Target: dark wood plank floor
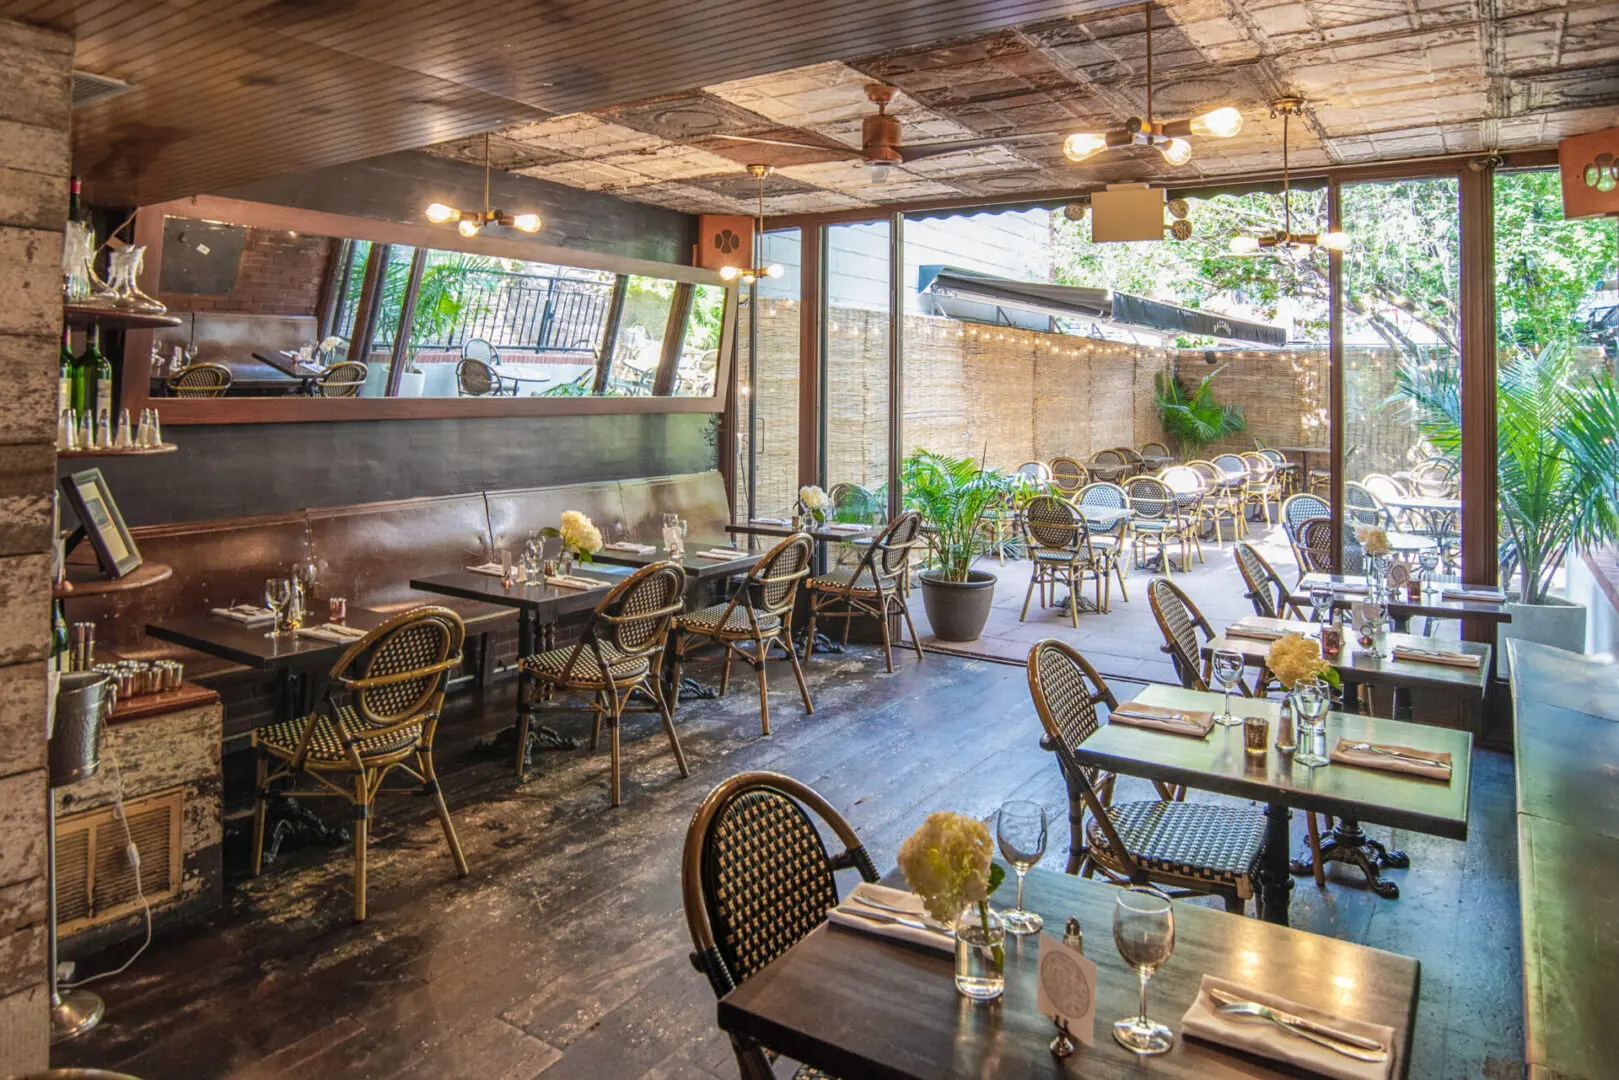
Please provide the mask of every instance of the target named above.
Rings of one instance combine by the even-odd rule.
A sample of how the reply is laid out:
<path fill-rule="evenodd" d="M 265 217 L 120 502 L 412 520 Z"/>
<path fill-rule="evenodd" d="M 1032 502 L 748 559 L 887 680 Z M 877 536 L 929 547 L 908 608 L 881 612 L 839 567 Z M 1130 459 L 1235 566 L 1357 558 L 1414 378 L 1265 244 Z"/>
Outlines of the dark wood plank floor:
<path fill-rule="evenodd" d="M 56 1048 L 52 1064 L 113 1067 L 149 1080 L 297 1077 L 548 1078 L 699 1080 L 736 1075 L 707 984 L 690 966 L 678 886 L 679 851 L 690 814 L 711 785 L 735 771 L 764 768 L 790 773 L 819 789 L 860 830 L 880 867 L 891 867 L 897 846 L 929 810 L 948 807 L 985 816 L 1012 795 L 1045 801 L 1056 825 L 1049 860 L 1060 865 L 1067 844 L 1065 798 L 1054 760 L 1041 750 L 1022 668 L 936 655 L 896 657 L 897 673 L 883 675 L 880 652 L 858 647 L 844 657 L 818 656 L 808 673 L 818 711 L 805 717 L 793 698 L 789 670 L 773 664 L 773 737 L 760 738 L 752 679 L 738 680 L 726 701 L 683 703 L 678 720 L 694 775 L 681 781 L 655 724 L 633 719 L 625 747 L 625 804 L 615 812 L 606 806 L 606 758 L 583 750 L 543 755 L 527 784 L 514 784 L 506 762 L 476 751 L 473 739 L 508 722 L 512 701 L 507 687 L 457 702 L 441 737 L 440 766 L 472 875 L 458 880 L 424 802 L 403 800 L 381 806 L 372 853 L 369 922 L 349 922 L 349 850 L 300 852 L 257 880 L 234 882 L 226 912 L 207 924 L 161 938 L 126 974 L 101 983 L 108 1019 L 91 1036 Z M 1470 840 L 1464 844 L 1405 834 L 1393 838 L 1413 856 L 1413 870 L 1395 873 L 1402 899 L 1382 901 L 1342 877 L 1322 892 L 1301 878 L 1293 906 L 1294 926 L 1415 956 L 1424 964 L 1413 1077 L 1507 1077 L 1521 1075 L 1522 1034 L 1512 770 L 1508 756 L 1478 752 Z M 116 966 L 128 950 L 112 950 L 87 969 Z M 1125 784 L 1121 799 L 1146 794 Z"/>

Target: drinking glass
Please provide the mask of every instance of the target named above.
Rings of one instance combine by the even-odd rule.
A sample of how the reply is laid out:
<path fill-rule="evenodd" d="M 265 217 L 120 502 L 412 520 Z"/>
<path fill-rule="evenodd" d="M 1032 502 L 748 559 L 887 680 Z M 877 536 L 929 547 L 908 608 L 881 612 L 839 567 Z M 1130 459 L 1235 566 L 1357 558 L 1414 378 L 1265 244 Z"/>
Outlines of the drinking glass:
<path fill-rule="evenodd" d="M 1419 572 L 1418 576 L 1424 593 L 1432 592 L 1434 586 L 1435 574 L 1440 562 L 1440 553 L 1436 547 L 1422 549 L 1418 554 Z"/>
<path fill-rule="evenodd" d="M 1324 716 L 1330 703 L 1326 686 L 1318 679 L 1308 679 L 1296 684 L 1292 693 L 1293 706 L 1299 721 L 1299 746 L 1294 757 L 1295 762 L 1313 768 L 1327 765 L 1330 761 L 1325 755 L 1325 729 Z"/>
<path fill-rule="evenodd" d="M 1231 694 L 1233 687 L 1238 684 L 1245 666 L 1245 659 L 1242 653 L 1235 650 L 1222 649 L 1214 652 L 1211 659 L 1211 672 L 1224 689 L 1225 695 L 1224 714 L 1214 718 L 1215 723 L 1221 726 L 1233 726 L 1241 724 L 1242 720 L 1231 713 Z"/>
<path fill-rule="evenodd" d="M 1045 806 L 1029 801 L 1013 800 L 1002 803 L 997 816 L 997 836 L 1001 855 L 1016 871 L 1018 883 L 1016 910 L 1002 912 L 1001 919 L 1007 931 L 1015 935 L 1035 934 L 1043 928 L 1041 915 L 1023 908 L 1023 889 L 1026 872 L 1042 858 L 1047 845 L 1048 827 Z"/>
<path fill-rule="evenodd" d="M 265 636 L 272 637 L 284 636 L 291 631 L 284 624 L 284 614 L 292 599 L 293 582 L 283 578 L 271 578 L 265 580 L 264 591 L 265 605 L 273 612 L 274 620 L 271 632 Z"/>
<path fill-rule="evenodd" d="M 1319 584 L 1311 586 L 1310 593 L 1310 599 L 1312 607 L 1311 622 L 1322 623 L 1328 620 L 1331 614 L 1334 595 L 1330 586 L 1325 584 Z"/>
<path fill-rule="evenodd" d="M 1174 949 L 1174 916 L 1169 898 L 1156 889 L 1148 886 L 1133 886 L 1120 892 L 1116 899 L 1114 917 L 1114 940 L 1119 953 L 1126 963 L 1137 970 L 1140 981 L 1139 1015 L 1117 1021 L 1113 1026 L 1114 1037 L 1121 1045 L 1141 1056 L 1161 1054 L 1170 1050 L 1174 1036 L 1169 1028 L 1148 1018 L 1146 1006 L 1147 983 L 1154 971 L 1168 961 Z"/>

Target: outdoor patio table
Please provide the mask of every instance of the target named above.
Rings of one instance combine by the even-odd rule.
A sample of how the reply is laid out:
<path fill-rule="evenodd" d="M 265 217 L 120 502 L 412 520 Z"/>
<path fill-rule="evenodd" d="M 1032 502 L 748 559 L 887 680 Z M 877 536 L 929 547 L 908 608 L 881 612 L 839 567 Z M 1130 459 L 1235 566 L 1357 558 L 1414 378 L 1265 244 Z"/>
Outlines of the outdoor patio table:
<path fill-rule="evenodd" d="M 1116 1019 L 1137 1014 L 1139 977 L 1121 958 L 1110 937 L 1117 887 L 1036 867 L 1026 875 L 1025 906 L 1042 914 L 1049 934 L 1075 916 L 1085 932 L 1085 955 L 1097 965 L 1095 1041 L 1062 1063 L 1050 1055 L 1054 1024 L 1036 1009 L 1038 937 L 1007 937 L 1005 996 L 988 1006 L 971 1004 L 954 989 L 952 955 L 824 923 L 718 1002 L 719 1026 L 835 1076 L 917 1080 L 992 1080 L 1068 1076 L 1121 1078 L 1148 1075 L 1176 1080 L 1298 1076 L 1295 1069 L 1182 1035 L 1179 1024 L 1207 973 L 1341 1015 L 1392 1027 L 1390 1076 L 1407 1076 L 1420 982 L 1420 964 L 1411 958 L 1185 903 L 1175 903 L 1175 954 L 1153 975 L 1148 992 L 1149 1014 L 1176 1031 L 1172 1048 L 1147 1064 L 1116 1042 L 1107 1027 Z M 905 887 L 897 871 L 885 883 Z"/>
<path fill-rule="evenodd" d="M 1396 624 L 1396 629 L 1403 629 L 1412 616 L 1454 619 L 1478 619 L 1498 623 L 1510 623 L 1512 618 L 1503 601 L 1480 598 L 1462 600 L 1444 599 L 1443 588 L 1457 587 L 1454 582 L 1441 584 L 1439 590 L 1427 592 L 1416 602 L 1405 599 L 1390 600 L 1387 607 Z M 1366 586 L 1366 577 L 1359 575 L 1333 575 L 1310 573 L 1304 576 L 1290 596 L 1289 603 L 1299 612 L 1307 611 L 1310 603 L 1309 592 L 1317 584 L 1344 586 Z M 1343 610 L 1366 599 L 1365 595 L 1339 591 L 1334 594 L 1334 609 Z"/>
<path fill-rule="evenodd" d="M 1293 873 L 1310 873 L 1307 851 L 1302 863 L 1289 863 L 1291 807 L 1341 818 L 1331 843 L 1348 862 L 1381 850 L 1359 832 L 1362 820 L 1457 840 L 1467 840 L 1472 735 L 1467 732 L 1395 720 L 1333 712 L 1326 715 L 1326 739 L 1329 750 L 1341 738 L 1451 754 L 1452 774 L 1449 783 L 1412 775 L 1335 763 L 1312 770 L 1272 747 L 1262 759 L 1245 754 L 1243 726 L 1215 727 L 1203 740 L 1119 723 L 1103 725 L 1073 751 L 1079 764 L 1174 785 L 1182 785 L 1267 804 L 1267 836 L 1260 873 L 1260 914 L 1266 921 L 1287 924 Z M 1152 684 L 1134 700 L 1174 709 L 1223 711 L 1223 695 Z M 1281 710 L 1279 701 L 1243 698 L 1239 704 L 1243 714 L 1267 717 L 1273 732 Z M 1386 852 L 1385 865 L 1397 865 L 1401 853 Z"/>

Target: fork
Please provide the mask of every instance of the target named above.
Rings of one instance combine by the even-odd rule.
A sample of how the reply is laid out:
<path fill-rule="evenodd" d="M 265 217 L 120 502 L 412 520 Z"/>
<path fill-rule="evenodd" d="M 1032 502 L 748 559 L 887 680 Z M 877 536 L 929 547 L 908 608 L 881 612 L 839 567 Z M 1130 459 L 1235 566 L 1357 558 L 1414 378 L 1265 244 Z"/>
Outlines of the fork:
<path fill-rule="evenodd" d="M 1448 770 L 1452 767 L 1445 762 L 1432 758 L 1416 755 L 1406 754 L 1364 742 L 1353 744 L 1346 749 L 1350 751 L 1373 753 L 1417 764 L 1441 768 Z"/>
<path fill-rule="evenodd" d="M 1268 1021 L 1284 1031 L 1322 1046 L 1348 1057 L 1367 1062 L 1385 1062 L 1388 1056 L 1386 1050 L 1380 1049 L 1373 1051 L 1363 1050 L 1335 1040 L 1318 1035 L 1282 1020 L 1269 1007 L 1251 1002 L 1237 1002 L 1217 1006 L 1215 1012 L 1225 1016 L 1237 1016 Z"/>

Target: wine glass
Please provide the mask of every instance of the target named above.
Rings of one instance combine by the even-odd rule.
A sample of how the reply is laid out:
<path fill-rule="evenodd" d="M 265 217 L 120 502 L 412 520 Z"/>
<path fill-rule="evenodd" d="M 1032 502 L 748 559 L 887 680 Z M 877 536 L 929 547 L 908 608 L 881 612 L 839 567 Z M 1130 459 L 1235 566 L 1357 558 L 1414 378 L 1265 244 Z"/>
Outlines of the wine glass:
<path fill-rule="evenodd" d="M 1332 589 L 1328 584 L 1312 585 L 1309 592 L 1312 609 L 1311 621 L 1318 623 L 1323 623 L 1330 617 L 1334 596 Z"/>
<path fill-rule="evenodd" d="M 1045 806 L 1029 801 L 1013 800 L 1002 803 L 997 816 L 997 834 L 1000 852 L 1017 873 L 1018 885 L 1016 909 L 1001 913 L 1002 922 L 1007 931 L 1015 935 L 1035 934 L 1043 928 L 1041 915 L 1023 908 L 1023 889 L 1026 872 L 1043 857 L 1047 845 L 1048 827 Z"/>
<path fill-rule="evenodd" d="M 1221 726 L 1236 726 L 1242 721 L 1231 713 L 1231 694 L 1233 687 L 1239 683 L 1245 666 L 1245 657 L 1240 651 L 1223 649 L 1214 652 L 1211 659 L 1211 672 L 1224 689 L 1225 695 L 1224 714 L 1214 718 L 1215 723 Z"/>
<path fill-rule="evenodd" d="M 1324 716 L 1330 703 L 1326 686 L 1318 679 L 1312 678 L 1298 682 L 1292 691 L 1293 707 L 1299 721 L 1299 744 L 1293 761 L 1311 768 L 1326 766 L 1330 761 L 1324 754 Z"/>
<path fill-rule="evenodd" d="M 1418 577 L 1424 593 L 1431 592 L 1433 588 L 1436 571 L 1440 562 L 1440 553 L 1437 547 L 1423 548 L 1418 554 L 1419 573 Z"/>
<path fill-rule="evenodd" d="M 1132 886 L 1120 892 L 1116 900 L 1114 916 L 1114 940 L 1120 956 L 1138 972 L 1141 981 L 1138 1016 L 1121 1019 L 1113 1025 L 1114 1037 L 1121 1045 L 1141 1056 L 1161 1054 L 1170 1050 L 1174 1036 L 1169 1028 L 1147 1018 L 1146 993 L 1148 980 L 1155 970 L 1169 960 L 1174 948 L 1174 916 L 1169 898 L 1151 886 Z"/>
<path fill-rule="evenodd" d="M 271 632 L 265 636 L 273 637 L 284 636 L 285 632 L 283 628 L 284 613 L 291 602 L 294 584 L 286 578 L 271 578 L 265 580 L 264 591 L 264 600 L 274 617 Z"/>

